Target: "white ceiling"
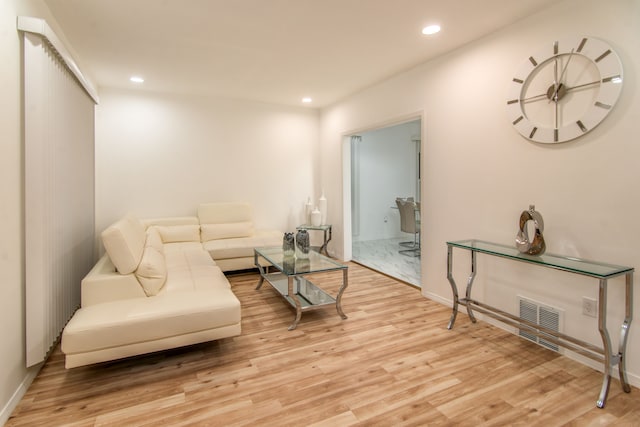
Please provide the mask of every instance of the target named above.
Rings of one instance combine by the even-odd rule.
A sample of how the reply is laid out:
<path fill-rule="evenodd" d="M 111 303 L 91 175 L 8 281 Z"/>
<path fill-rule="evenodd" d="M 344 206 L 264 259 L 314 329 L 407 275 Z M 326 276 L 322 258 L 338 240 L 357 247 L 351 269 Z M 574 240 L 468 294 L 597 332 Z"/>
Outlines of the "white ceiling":
<path fill-rule="evenodd" d="M 559 1 L 555 0 L 45 0 L 89 75 L 99 87 L 131 88 L 130 76 L 139 75 L 145 78 L 143 90 L 180 93 L 198 93 L 289 105 L 300 105 L 302 96 L 313 97 L 312 107 L 326 106 L 390 76 L 459 47 Z M 430 23 L 439 23 L 443 29 L 436 36 L 422 36 L 421 29 Z"/>

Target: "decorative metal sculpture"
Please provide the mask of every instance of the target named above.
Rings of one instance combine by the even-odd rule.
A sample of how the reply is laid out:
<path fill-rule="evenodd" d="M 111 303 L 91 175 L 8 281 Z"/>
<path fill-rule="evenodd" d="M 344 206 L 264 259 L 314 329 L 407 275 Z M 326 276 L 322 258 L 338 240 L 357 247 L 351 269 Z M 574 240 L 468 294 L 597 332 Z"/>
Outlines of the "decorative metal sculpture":
<path fill-rule="evenodd" d="M 519 232 L 518 232 L 515 240 L 517 249 L 522 253 L 532 255 L 540 255 L 544 253 L 546 249 L 546 245 L 543 237 L 544 223 L 541 214 L 535 210 L 535 205 L 530 205 L 528 210 L 522 211 L 519 222 Z M 535 231 L 534 232 L 533 240 L 530 240 L 528 233 L 528 225 L 529 221 L 533 221 Z"/>
<path fill-rule="evenodd" d="M 309 235 L 307 230 L 299 230 L 296 235 L 296 241 L 295 252 L 296 258 L 301 259 L 306 259 L 309 257 L 310 245 Z"/>
<path fill-rule="evenodd" d="M 282 245 L 284 256 L 287 257 L 293 257 L 295 254 L 295 240 L 294 233 L 290 232 L 285 232 L 283 238 L 283 247 Z"/>

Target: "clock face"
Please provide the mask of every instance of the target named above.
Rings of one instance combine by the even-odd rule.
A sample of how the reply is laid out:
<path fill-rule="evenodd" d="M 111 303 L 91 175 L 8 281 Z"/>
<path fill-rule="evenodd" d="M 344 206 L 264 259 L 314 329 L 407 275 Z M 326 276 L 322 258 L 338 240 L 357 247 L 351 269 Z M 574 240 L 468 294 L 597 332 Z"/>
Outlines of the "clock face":
<path fill-rule="evenodd" d="M 555 143 L 568 141 L 585 134 L 595 127 L 609 114 L 619 97 L 622 87 L 622 65 L 617 55 L 609 45 L 600 40 L 588 37 L 554 41 L 526 59 L 516 71 L 510 83 L 507 101 L 507 112 L 512 124 L 521 135 L 530 140 L 543 143 Z"/>

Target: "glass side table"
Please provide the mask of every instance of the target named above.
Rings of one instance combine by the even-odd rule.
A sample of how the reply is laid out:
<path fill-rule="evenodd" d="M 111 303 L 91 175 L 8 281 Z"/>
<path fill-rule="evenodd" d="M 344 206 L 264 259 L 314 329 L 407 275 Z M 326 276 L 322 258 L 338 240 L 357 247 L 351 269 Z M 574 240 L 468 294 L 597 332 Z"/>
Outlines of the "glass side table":
<path fill-rule="evenodd" d="M 323 243 L 318 249 L 318 253 L 323 253 L 329 257 L 327 248 L 328 244 L 332 237 L 332 225 L 328 224 L 316 226 L 312 225 L 305 225 L 307 224 L 296 227 L 296 230 L 306 230 L 323 231 Z"/>

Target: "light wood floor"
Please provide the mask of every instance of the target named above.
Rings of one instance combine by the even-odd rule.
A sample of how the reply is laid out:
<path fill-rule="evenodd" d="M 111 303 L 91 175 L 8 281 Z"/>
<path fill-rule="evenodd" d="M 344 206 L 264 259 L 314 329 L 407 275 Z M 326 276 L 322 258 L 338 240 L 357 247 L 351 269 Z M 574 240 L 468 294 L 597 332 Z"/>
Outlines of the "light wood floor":
<path fill-rule="evenodd" d="M 485 323 L 471 324 L 461 312 L 453 331 L 446 328 L 451 309 L 421 297 L 418 290 L 352 263 L 349 272 L 350 285 L 343 298 L 343 308 L 349 318 L 342 321 L 333 308 L 305 313 L 296 331 L 287 331 L 293 313 L 267 284 L 256 292 L 257 275 L 251 274 L 229 277 L 243 307 L 242 336 L 95 366 L 64 370 L 63 356 L 57 348 L 8 421 L 7 426 L 67 425 L 82 426 L 182 425 L 321 426 L 480 425 L 603 426 L 640 425 L 640 390 L 634 387 L 629 395 L 621 391 L 618 381 L 614 379 L 605 410 L 594 407 L 603 377 L 598 372 Z M 340 273 L 315 277 L 333 291 L 339 286 Z"/>

